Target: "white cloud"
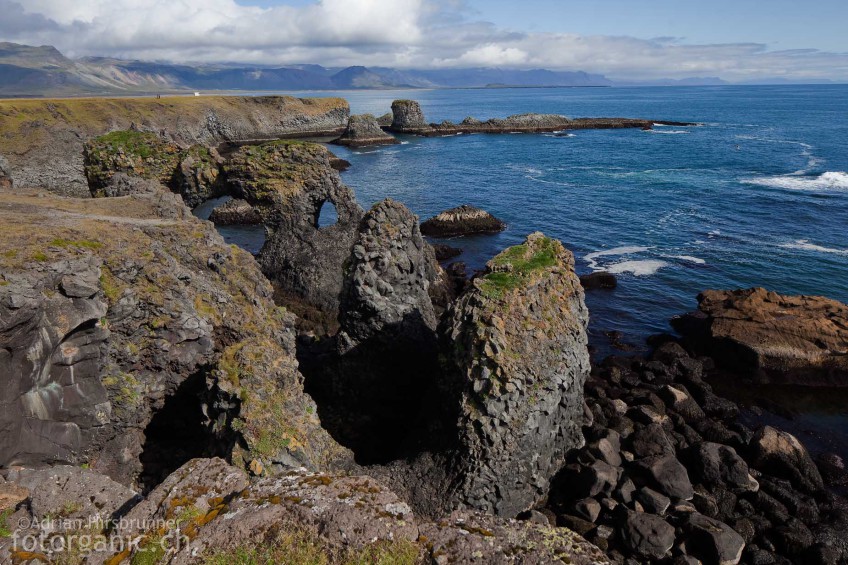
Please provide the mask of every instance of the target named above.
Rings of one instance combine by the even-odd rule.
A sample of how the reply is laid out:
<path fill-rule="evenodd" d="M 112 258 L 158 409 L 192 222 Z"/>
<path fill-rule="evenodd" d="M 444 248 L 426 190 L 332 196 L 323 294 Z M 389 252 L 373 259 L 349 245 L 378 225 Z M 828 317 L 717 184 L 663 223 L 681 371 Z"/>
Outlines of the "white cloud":
<path fill-rule="evenodd" d="M 752 80 L 765 77 L 848 80 L 848 53 L 831 53 L 814 50 L 771 51 L 759 44 L 690 45 L 673 38 L 642 39 L 619 36 L 583 36 L 571 33 L 523 33 L 500 29 L 469 17 L 461 0 L 324 0 L 300 7 L 284 6 L 266 9 L 239 5 L 231 0 L 11 0 L 0 0 L 0 39 L 35 44 L 52 44 L 71 56 L 97 55 L 183 62 L 233 62 L 280 65 L 298 63 L 316 63 L 334 66 L 360 64 L 416 68 L 486 66 L 580 70 L 603 73 L 616 78 L 641 78 L 703 76 L 719 76 L 732 80 Z"/>

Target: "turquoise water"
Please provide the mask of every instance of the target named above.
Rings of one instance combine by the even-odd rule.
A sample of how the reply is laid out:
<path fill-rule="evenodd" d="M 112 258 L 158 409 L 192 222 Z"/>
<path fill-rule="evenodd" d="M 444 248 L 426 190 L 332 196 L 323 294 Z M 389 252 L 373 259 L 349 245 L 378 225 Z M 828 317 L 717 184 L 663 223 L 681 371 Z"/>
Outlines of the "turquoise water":
<path fill-rule="evenodd" d="M 575 254 L 580 274 L 603 269 L 618 273 L 619 289 L 588 293 L 593 341 L 602 351 L 605 347 L 604 331 L 622 331 L 626 341 L 641 345 L 649 334 L 669 330 L 668 319 L 696 307 L 696 296 L 703 289 L 762 286 L 784 293 L 818 294 L 848 302 L 848 154 L 845 136 L 848 131 L 848 86 L 448 90 L 338 93 L 350 101 L 353 113 L 384 114 L 395 97 L 419 99 L 428 121 L 459 120 L 468 115 L 486 118 L 525 112 L 559 113 L 573 117 L 616 116 L 699 122 L 701 127 L 659 127 L 650 133 L 637 130 L 579 131 L 567 136 L 534 134 L 468 135 L 445 138 L 402 137 L 403 145 L 362 150 L 332 149 L 353 164 L 343 176 L 365 208 L 387 196 L 402 201 L 423 219 L 464 202 L 484 208 L 509 223 L 506 232 L 495 236 L 457 239 L 449 243 L 466 249 L 460 259 L 476 269 L 504 247 L 520 242 L 526 234 L 538 229 L 563 241 Z"/>

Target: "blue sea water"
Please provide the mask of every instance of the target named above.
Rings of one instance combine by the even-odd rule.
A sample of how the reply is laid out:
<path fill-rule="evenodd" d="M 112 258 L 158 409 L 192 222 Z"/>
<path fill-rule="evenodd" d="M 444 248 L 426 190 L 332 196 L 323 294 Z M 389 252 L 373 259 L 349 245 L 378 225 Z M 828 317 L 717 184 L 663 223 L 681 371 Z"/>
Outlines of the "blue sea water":
<path fill-rule="evenodd" d="M 638 130 L 577 131 L 570 134 L 465 135 L 445 138 L 402 137 L 403 145 L 360 150 L 332 149 L 353 164 L 342 176 L 365 208 L 388 196 L 403 202 L 423 219 L 465 202 L 485 209 L 509 223 L 501 235 L 457 239 L 448 243 L 466 250 L 459 259 L 477 269 L 502 248 L 519 242 L 536 229 L 563 241 L 574 253 L 580 274 L 606 269 L 619 275 L 617 290 L 588 293 L 593 342 L 603 351 L 607 348 L 603 332 L 618 330 L 632 343 L 641 345 L 650 334 L 669 330 L 668 319 L 697 307 L 696 295 L 704 289 L 761 286 L 781 292 L 822 295 L 848 302 L 848 86 L 724 86 L 720 87 L 535 89 L 485 89 L 338 93 L 350 101 L 353 113 L 384 114 L 396 97 L 419 99 L 428 121 L 460 120 L 469 115 L 484 119 L 526 112 L 558 113 L 574 117 L 615 116 L 699 122 L 699 127 L 658 127 L 649 132 Z"/>
<path fill-rule="evenodd" d="M 504 89 L 314 92 L 289 93 L 298 96 L 342 96 L 349 100 L 353 113 L 386 114 L 395 98 L 419 99 L 428 121 L 460 120 L 470 115 L 483 119 L 527 112 L 557 113 L 575 117 L 634 117 L 702 123 L 697 127 L 659 127 L 649 132 L 637 130 L 576 131 L 571 134 L 464 135 L 445 138 L 401 137 L 402 145 L 365 149 L 331 148 L 353 165 L 342 176 L 365 208 L 388 196 L 400 201 L 424 219 L 463 202 L 484 208 L 509 223 L 502 234 L 455 239 L 447 243 L 466 250 L 460 258 L 475 270 L 495 254 L 537 229 L 561 240 L 575 255 L 579 274 L 606 269 L 619 275 L 616 291 L 589 291 L 590 338 L 599 356 L 613 352 L 605 332 L 621 331 L 625 341 L 642 347 L 648 335 L 670 330 L 669 318 L 695 309 L 700 290 L 761 286 L 781 292 L 821 295 L 848 302 L 848 85 L 835 86 L 743 86 L 651 88 Z M 733 397 L 764 396 L 784 413 L 754 418 L 792 430 L 814 451 L 831 450 L 848 457 L 848 410 L 844 392 L 771 388 L 735 391 Z M 221 231 L 232 241 L 256 252 L 261 244 L 254 231 L 228 228 Z M 322 214 L 323 222 L 332 221 L 331 214 Z"/>

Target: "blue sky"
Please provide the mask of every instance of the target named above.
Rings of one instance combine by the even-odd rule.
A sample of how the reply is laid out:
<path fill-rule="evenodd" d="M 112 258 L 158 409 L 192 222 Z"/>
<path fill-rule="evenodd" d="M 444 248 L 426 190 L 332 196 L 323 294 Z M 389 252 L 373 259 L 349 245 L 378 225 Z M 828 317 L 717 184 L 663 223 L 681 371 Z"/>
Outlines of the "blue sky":
<path fill-rule="evenodd" d="M 0 0 L 0 40 L 54 45 L 70 56 L 96 55 L 162 61 L 286 65 L 310 62 L 327 66 L 376 65 L 403 68 L 464 68 L 477 66 L 577 70 L 603 74 L 614 79 L 717 77 L 740 83 L 775 78 L 798 82 L 824 80 L 848 82 L 848 43 L 844 29 L 848 19 L 848 0 L 320 0 L 36 0 Z"/>

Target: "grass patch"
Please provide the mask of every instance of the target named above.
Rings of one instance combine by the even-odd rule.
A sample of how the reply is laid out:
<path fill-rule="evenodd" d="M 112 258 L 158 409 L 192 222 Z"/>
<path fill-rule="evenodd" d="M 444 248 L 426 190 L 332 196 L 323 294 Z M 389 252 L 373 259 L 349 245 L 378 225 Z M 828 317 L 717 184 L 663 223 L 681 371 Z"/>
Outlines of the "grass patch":
<path fill-rule="evenodd" d="M 10 509 L 12 508 L 0 512 L 0 538 L 7 538 L 12 536 L 12 531 L 8 525 L 8 520 L 10 516 L 14 513 L 14 509 Z"/>
<path fill-rule="evenodd" d="M 512 247 L 496 256 L 492 261 L 496 270 L 485 275 L 480 288 L 486 297 L 500 299 L 509 291 L 521 287 L 532 274 L 557 265 L 557 244 L 551 238 L 544 238 Z"/>
<path fill-rule="evenodd" d="M 116 152 L 120 150 L 136 155 L 144 159 L 151 157 L 159 150 L 159 146 L 162 142 L 157 135 L 151 132 L 144 132 L 129 130 L 115 131 L 99 137 L 94 141 L 109 148 L 112 152 Z"/>
<path fill-rule="evenodd" d="M 64 248 L 75 247 L 94 250 L 102 248 L 104 244 L 96 241 L 88 240 L 70 240 L 62 238 L 56 238 L 50 242 L 50 245 Z"/>

